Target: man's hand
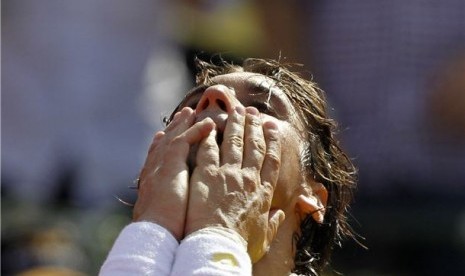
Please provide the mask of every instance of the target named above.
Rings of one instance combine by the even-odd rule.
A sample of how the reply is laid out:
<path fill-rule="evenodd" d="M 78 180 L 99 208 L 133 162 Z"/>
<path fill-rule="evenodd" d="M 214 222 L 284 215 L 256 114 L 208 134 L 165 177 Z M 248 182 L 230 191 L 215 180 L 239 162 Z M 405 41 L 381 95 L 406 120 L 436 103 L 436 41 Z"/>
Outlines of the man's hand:
<path fill-rule="evenodd" d="M 134 207 L 133 216 L 134 221 L 149 221 L 157 223 L 168 230 L 180 241 L 183 237 L 184 227 L 187 204 L 188 193 L 189 173 L 186 161 L 190 149 L 192 145 L 200 142 L 214 127 L 214 122 L 208 118 L 193 125 L 195 118 L 195 112 L 190 108 L 184 108 L 174 116 L 173 120 L 165 130 L 156 133 L 146 159 L 145 164 L 141 172 L 139 179 L 139 187 L 138 198 Z"/>
<path fill-rule="evenodd" d="M 284 219 L 284 212 L 280 210 L 270 210 L 271 202 L 278 177 L 280 165 L 281 149 L 277 126 L 274 122 L 267 122 L 263 124 L 256 109 L 248 107 L 245 114 L 244 107 L 239 107 L 229 115 L 220 150 L 215 139 L 216 131 L 212 131 L 200 144 L 197 156 L 197 165 L 190 179 L 189 203 L 185 229 L 185 236 L 200 229 L 213 226 L 232 229 L 242 236 L 248 243 L 248 251 L 253 262 L 258 261 L 265 253 L 276 234 L 278 228 Z"/>

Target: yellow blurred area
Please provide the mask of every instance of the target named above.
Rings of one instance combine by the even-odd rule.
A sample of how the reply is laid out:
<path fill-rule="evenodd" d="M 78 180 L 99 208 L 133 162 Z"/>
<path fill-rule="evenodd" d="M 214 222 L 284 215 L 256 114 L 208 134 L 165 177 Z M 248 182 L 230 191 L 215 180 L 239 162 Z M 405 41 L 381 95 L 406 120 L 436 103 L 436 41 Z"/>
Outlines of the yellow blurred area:
<path fill-rule="evenodd" d="M 240 56 L 257 55 L 264 45 L 265 37 L 261 25 L 260 19 L 256 7 L 253 3 L 246 1 L 238 1 L 230 3 L 216 6 L 211 9 L 203 9 L 196 6 L 188 5 L 177 5 L 175 16 L 178 22 L 172 35 L 185 44 L 207 51 L 214 52 L 233 52 Z"/>
<path fill-rule="evenodd" d="M 51 266 L 49 267 L 41 267 L 33 268 L 18 274 L 18 276 L 84 276 L 87 275 L 73 270 L 61 267 L 55 267 Z"/>

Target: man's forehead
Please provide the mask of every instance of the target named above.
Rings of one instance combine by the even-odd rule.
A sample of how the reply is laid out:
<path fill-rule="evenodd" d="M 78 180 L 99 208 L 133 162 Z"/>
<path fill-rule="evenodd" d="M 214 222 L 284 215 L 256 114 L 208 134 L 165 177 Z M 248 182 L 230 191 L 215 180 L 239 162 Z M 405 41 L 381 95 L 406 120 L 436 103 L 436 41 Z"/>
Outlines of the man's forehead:
<path fill-rule="evenodd" d="M 269 77 L 258 73 L 248 72 L 235 72 L 216 76 L 212 78 L 213 83 L 228 85 L 233 87 L 236 86 L 247 88 L 254 87 L 259 89 L 257 90 L 268 91 L 275 93 L 273 94 L 285 96 L 287 98 L 285 93 L 276 85 L 276 81 Z"/>
<path fill-rule="evenodd" d="M 231 73 L 220 75 L 213 77 L 212 80 L 215 83 L 235 83 L 239 85 L 249 83 L 266 87 L 270 88 L 276 85 L 274 80 L 264 75 L 258 73 L 246 72 L 234 72 Z"/>

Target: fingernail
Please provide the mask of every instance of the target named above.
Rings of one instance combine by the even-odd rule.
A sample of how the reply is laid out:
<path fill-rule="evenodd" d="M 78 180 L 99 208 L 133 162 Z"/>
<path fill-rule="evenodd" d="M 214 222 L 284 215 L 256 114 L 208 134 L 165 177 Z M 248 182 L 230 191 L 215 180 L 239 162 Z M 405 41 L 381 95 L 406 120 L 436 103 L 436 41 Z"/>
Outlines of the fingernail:
<path fill-rule="evenodd" d="M 284 212 L 282 210 L 280 213 L 279 220 L 279 224 L 280 224 L 284 221 L 286 217 Z"/>
<path fill-rule="evenodd" d="M 162 131 L 159 131 L 155 133 L 153 140 L 159 139 L 165 135 L 166 134 Z"/>
<path fill-rule="evenodd" d="M 265 122 L 264 122 L 263 126 L 268 129 L 273 130 L 278 130 L 278 126 L 275 122 L 271 121 L 267 121 Z"/>
<path fill-rule="evenodd" d="M 209 124 L 216 125 L 213 119 L 209 117 L 207 117 L 202 120 L 207 124 Z"/>
<path fill-rule="evenodd" d="M 188 107 L 184 107 L 181 111 L 181 112 L 186 114 L 190 114 L 194 111 L 192 109 Z"/>
<path fill-rule="evenodd" d="M 235 107 L 235 110 L 238 114 L 243 115 L 245 114 L 245 108 L 242 106 L 239 105 Z"/>
<path fill-rule="evenodd" d="M 247 107 L 246 110 L 247 113 L 253 115 L 258 115 L 259 113 L 259 111 L 254 107 Z"/>

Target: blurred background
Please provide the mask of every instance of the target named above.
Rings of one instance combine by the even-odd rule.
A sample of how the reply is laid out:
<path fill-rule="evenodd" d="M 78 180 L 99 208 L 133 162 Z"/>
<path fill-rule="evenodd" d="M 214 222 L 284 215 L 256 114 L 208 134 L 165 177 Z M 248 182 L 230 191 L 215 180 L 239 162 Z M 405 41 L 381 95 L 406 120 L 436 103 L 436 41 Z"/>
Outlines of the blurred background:
<path fill-rule="evenodd" d="M 352 226 L 364 239 L 365 250 L 351 240 L 335 251 L 332 275 L 465 275 L 465 0 L 317 1 L 295 0 L 284 1 L 270 0 L 151 0 L 126 1 L 122 0 L 3 0 L 1 8 L 2 51 L 1 158 L 1 275 L 96 275 L 117 234 L 130 221 L 131 208 L 120 201 L 135 202 L 136 192 L 129 188 L 137 177 L 153 134 L 163 126 L 162 122 L 194 81 L 193 57 L 237 61 L 245 57 L 280 58 L 285 61 L 303 63 L 302 73 L 314 79 L 326 91 L 332 115 L 339 122 L 341 142 L 359 169 L 359 186 L 351 213 Z"/>

